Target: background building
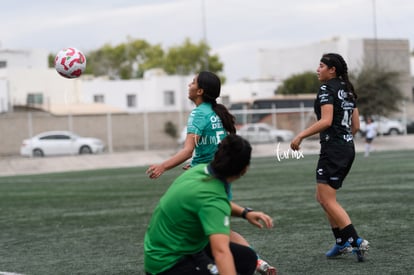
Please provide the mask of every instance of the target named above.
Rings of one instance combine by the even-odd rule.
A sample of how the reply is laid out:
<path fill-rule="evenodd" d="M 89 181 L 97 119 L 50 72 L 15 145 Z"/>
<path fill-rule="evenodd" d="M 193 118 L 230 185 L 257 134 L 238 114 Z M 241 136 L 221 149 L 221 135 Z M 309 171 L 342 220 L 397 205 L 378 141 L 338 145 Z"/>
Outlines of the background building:
<path fill-rule="evenodd" d="M 193 106 L 188 99 L 187 86 L 194 76 L 167 76 L 163 71 L 155 69 L 146 72 L 143 79 L 129 80 L 109 80 L 105 78 L 94 78 L 86 75 L 76 79 L 67 79 L 61 76 L 52 68 L 48 68 L 47 57 L 47 52 L 39 51 L 22 51 L 0 50 L 0 111 L 11 111 L 15 107 L 32 107 L 58 114 L 69 112 L 73 114 L 84 112 L 88 108 L 97 112 L 110 112 L 119 111 L 133 113 L 137 112 L 166 111 L 186 111 L 191 110 Z"/>
<path fill-rule="evenodd" d="M 408 116 L 414 117 L 414 95 L 411 71 L 411 56 L 410 52 L 409 41 L 404 39 L 356 39 L 335 38 L 318 42 L 310 45 L 306 45 L 299 47 L 280 49 L 261 49 L 259 53 L 259 69 L 261 78 L 285 79 L 293 75 L 309 71 L 316 72 L 319 60 L 323 53 L 336 52 L 342 55 L 347 62 L 350 72 L 357 71 L 361 68 L 363 64 L 376 64 L 391 71 L 396 71 L 400 73 L 400 80 L 398 85 L 407 100 L 405 105 Z"/>
<path fill-rule="evenodd" d="M 40 50 L 25 51 L 24 50 L 0 50 L 0 112 L 12 110 L 12 106 L 33 106 L 52 112 L 62 113 L 65 109 L 76 113 L 78 105 L 91 106 L 98 103 L 100 112 L 105 112 L 104 105 L 110 109 L 129 113 L 161 111 L 189 111 L 194 107 L 187 97 L 187 86 L 194 76 L 174 76 L 166 75 L 162 70 L 154 69 L 146 72 L 143 79 L 127 80 L 110 80 L 103 78 L 93 78 L 86 76 L 76 79 L 66 79 L 57 74 L 54 69 L 48 68 L 47 59 L 48 52 Z M 320 56 L 327 52 L 337 52 L 343 55 L 347 62 L 351 72 L 360 69 L 363 64 L 368 63 L 375 64 L 400 73 L 401 77 L 398 84 L 406 99 L 406 111 L 409 117 L 414 117 L 414 101 L 413 80 L 411 74 L 411 58 L 408 40 L 360 39 L 335 38 L 299 47 L 280 49 L 260 49 L 259 54 L 259 65 L 260 77 L 256 80 L 244 80 L 234 83 L 229 83 L 222 86 L 221 101 L 227 105 L 237 102 L 273 96 L 276 89 L 285 79 L 293 75 L 307 71 L 316 71 Z"/>
<path fill-rule="evenodd" d="M 48 53 L 40 50 L 29 51 L 0 49 L 0 129 L 1 135 L 0 155 L 17 155 L 22 140 L 40 132 L 50 130 L 72 130 L 82 135 L 98 137 L 108 145 L 109 152 L 127 150 L 170 148 L 176 145 L 176 135 L 185 125 L 189 111 L 195 107 L 188 98 L 188 85 L 195 76 L 171 76 L 157 69 L 147 71 L 142 79 L 126 80 L 109 80 L 105 78 L 95 78 L 85 75 L 77 79 L 64 79 L 52 68 L 48 68 Z M 357 70 L 367 61 L 401 73 L 399 85 L 407 100 L 401 114 L 396 114 L 400 118 L 407 118 L 407 122 L 414 119 L 413 79 L 410 67 L 412 60 L 410 53 L 408 40 L 341 39 L 337 38 L 295 48 L 260 50 L 260 78 L 255 80 L 246 80 L 222 85 L 221 102 L 227 105 L 237 102 L 245 102 L 273 100 L 274 92 L 283 80 L 295 74 L 316 70 L 321 55 L 326 52 L 339 52 L 347 60 L 350 71 Z M 290 104 L 282 107 L 272 101 L 270 105 L 265 102 L 267 107 L 275 105 L 275 113 L 263 119 L 275 126 L 296 132 L 304 128 L 309 121 L 314 117 L 311 108 L 303 101 L 304 110 Z M 239 122 L 247 122 L 246 115 L 240 114 Z M 288 111 L 288 107 L 297 109 Z"/>

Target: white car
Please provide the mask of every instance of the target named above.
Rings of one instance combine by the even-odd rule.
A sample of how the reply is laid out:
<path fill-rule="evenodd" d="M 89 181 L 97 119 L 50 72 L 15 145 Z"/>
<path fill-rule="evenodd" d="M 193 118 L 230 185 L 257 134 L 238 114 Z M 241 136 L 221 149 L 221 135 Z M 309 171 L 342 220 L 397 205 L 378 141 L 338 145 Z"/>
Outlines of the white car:
<path fill-rule="evenodd" d="M 21 156 L 30 156 L 39 157 L 57 155 L 66 155 L 91 154 L 100 153 L 104 151 L 105 145 L 100 139 L 87 137 L 81 137 L 74 133 L 67 131 L 51 131 L 47 132 L 44 132 L 23 141 L 20 150 Z"/>
<path fill-rule="evenodd" d="M 180 147 L 182 147 L 184 145 L 187 135 L 187 127 L 185 126 L 180 133 L 178 139 L 177 137 L 177 142 Z"/>
<path fill-rule="evenodd" d="M 241 136 L 247 140 L 251 143 L 263 143 L 278 142 L 289 141 L 293 139 L 294 135 L 293 131 L 287 130 L 277 129 L 265 123 L 254 123 L 250 124 L 246 124 L 240 128 L 236 133 Z"/>
<path fill-rule="evenodd" d="M 404 124 L 400 122 L 401 121 L 391 119 L 384 117 L 378 117 L 374 116 L 373 118 L 373 122 L 376 126 L 376 130 L 378 135 L 400 135 L 404 134 L 405 130 Z M 365 120 L 363 116 L 360 116 L 360 131 L 364 136 L 365 134 L 365 130 L 366 124 Z"/>

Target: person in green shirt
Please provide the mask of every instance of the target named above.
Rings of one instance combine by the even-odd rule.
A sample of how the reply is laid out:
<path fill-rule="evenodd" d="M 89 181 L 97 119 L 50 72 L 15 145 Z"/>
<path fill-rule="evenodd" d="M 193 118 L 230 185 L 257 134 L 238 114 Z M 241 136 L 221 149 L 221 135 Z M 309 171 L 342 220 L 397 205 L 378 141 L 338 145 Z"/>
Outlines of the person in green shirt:
<path fill-rule="evenodd" d="M 255 272 L 257 257 L 255 252 L 250 247 L 230 242 L 230 216 L 243 216 L 251 223 L 259 227 L 271 228 L 273 224 L 271 217 L 262 212 L 248 210 L 229 201 L 228 194 L 231 184 L 246 173 L 250 163 L 251 155 L 251 146 L 246 140 L 237 135 L 231 134 L 224 138 L 219 145 L 213 160 L 208 164 L 200 164 L 186 171 L 175 180 L 160 200 L 154 211 L 144 238 L 144 266 L 146 274 L 178 275 L 209 274 L 250 275 Z"/>
<path fill-rule="evenodd" d="M 190 165 L 192 167 L 198 164 L 210 162 L 213 158 L 219 143 L 227 134 L 236 134 L 235 121 L 234 115 L 230 114 L 226 107 L 222 104 L 217 103 L 216 100 L 220 95 L 221 85 L 220 79 L 213 72 L 203 71 L 196 75 L 192 81 L 188 86 L 188 97 L 196 106 L 190 114 L 187 123 L 187 134 L 183 148 L 174 155 L 160 164 L 153 164 L 147 169 L 147 173 L 151 179 L 155 179 L 162 175 L 165 171 L 169 170 L 179 165 L 192 158 Z"/>
<path fill-rule="evenodd" d="M 187 123 L 187 135 L 182 149 L 174 155 L 160 164 L 154 164 L 149 167 L 146 172 L 151 179 L 156 179 L 166 171 L 173 168 L 190 159 L 190 164 L 184 166 L 183 169 L 187 169 L 201 163 L 208 163 L 212 160 L 219 144 L 226 135 L 236 133 L 235 122 L 235 118 L 227 109 L 224 105 L 217 103 L 216 99 L 220 96 L 221 86 L 221 82 L 218 76 L 212 72 L 202 71 L 196 75 L 188 86 L 188 97 L 196 106 L 190 114 Z M 267 275 L 275 275 L 277 270 L 257 254 L 257 270 L 260 274 Z M 243 236 L 232 230 L 231 235 L 231 240 L 243 245 L 250 246 L 248 242 Z M 230 189 L 228 196 L 231 201 L 232 193 Z"/>

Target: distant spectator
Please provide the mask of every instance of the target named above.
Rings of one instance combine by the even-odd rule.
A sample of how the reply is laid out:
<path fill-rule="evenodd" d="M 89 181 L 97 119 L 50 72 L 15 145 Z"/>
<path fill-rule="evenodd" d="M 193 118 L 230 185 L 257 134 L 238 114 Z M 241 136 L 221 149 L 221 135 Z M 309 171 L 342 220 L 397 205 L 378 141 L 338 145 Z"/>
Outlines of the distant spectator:
<path fill-rule="evenodd" d="M 369 156 L 372 149 L 372 143 L 377 134 L 376 127 L 376 125 L 371 118 L 367 118 L 366 124 L 365 141 L 365 155 L 363 156 L 367 157 Z"/>

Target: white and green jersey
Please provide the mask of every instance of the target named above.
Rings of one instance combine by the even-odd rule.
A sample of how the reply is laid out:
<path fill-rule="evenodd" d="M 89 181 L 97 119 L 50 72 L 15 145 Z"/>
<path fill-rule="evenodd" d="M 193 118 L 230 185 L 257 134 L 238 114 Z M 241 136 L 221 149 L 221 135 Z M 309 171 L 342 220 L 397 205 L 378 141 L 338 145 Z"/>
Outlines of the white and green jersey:
<path fill-rule="evenodd" d="M 192 167 L 198 164 L 203 163 L 208 163 L 213 160 L 216 151 L 220 142 L 227 134 L 225 129 L 219 116 L 214 112 L 210 103 L 206 103 L 204 102 L 195 108 L 191 113 L 188 119 L 187 126 L 187 133 L 191 133 L 199 136 L 200 137 L 196 145 L 193 157 L 191 164 Z"/>

